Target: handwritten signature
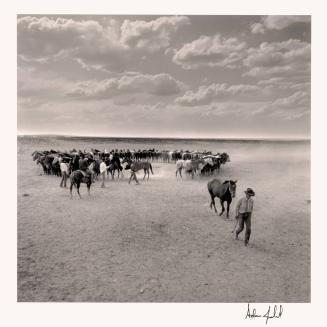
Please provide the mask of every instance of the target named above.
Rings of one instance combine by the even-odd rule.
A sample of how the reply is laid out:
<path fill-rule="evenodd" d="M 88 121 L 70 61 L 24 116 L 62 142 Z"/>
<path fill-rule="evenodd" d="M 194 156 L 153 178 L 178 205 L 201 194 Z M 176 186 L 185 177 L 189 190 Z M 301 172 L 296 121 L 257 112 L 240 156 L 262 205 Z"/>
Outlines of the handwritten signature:
<path fill-rule="evenodd" d="M 248 302 L 248 307 L 245 319 L 250 318 L 254 318 L 261 317 L 266 319 L 266 324 L 267 324 L 269 319 L 277 318 L 277 319 L 282 317 L 283 312 L 283 308 L 282 305 L 276 306 L 278 305 L 274 305 L 272 311 L 270 304 L 267 311 L 264 315 L 257 314 L 256 310 L 255 308 L 251 309 L 250 306 L 250 304 Z"/>

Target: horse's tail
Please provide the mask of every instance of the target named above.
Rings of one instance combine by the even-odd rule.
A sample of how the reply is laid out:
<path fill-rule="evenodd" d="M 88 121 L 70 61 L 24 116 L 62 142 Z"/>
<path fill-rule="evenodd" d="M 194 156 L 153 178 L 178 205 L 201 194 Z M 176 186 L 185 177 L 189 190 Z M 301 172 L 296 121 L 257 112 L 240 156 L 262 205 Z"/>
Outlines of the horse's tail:
<path fill-rule="evenodd" d="M 153 172 L 151 163 L 149 163 L 149 166 L 152 174 L 155 174 Z"/>

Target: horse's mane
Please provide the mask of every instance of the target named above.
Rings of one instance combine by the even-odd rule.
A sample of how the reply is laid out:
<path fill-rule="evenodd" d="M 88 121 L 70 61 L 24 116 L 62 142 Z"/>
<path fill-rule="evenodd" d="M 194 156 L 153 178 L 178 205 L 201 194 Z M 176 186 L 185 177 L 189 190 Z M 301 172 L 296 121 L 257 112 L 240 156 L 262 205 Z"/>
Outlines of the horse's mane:
<path fill-rule="evenodd" d="M 231 181 L 227 180 L 222 183 L 225 184 L 226 184 L 230 182 Z"/>

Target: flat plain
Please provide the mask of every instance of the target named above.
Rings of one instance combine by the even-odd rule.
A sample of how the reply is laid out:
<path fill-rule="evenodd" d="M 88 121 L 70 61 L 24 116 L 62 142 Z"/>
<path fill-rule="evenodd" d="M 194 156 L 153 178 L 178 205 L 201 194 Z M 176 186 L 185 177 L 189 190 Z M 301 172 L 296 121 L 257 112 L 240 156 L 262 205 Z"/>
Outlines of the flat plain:
<path fill-rule="evenodd" d="M 135 140 L 104 140 L 57 138 L 18 137 L 18 190 L 17 195 L 18 215 L 17 219 L 18 301 L 27 302 L 310 302 L 310 143 L 287 142 L 245 143 L 179 141 L 173 144 L 168 141 L 149 140 L 145 143 Z M 216 149 L 230 153 L 231 161 L 222 167 L 219 175 L 211 177 L 175 178 L 175 163 L 153 162 L 154 175 L 147 181 L 140 180 L 140 185 L 128 184 L 129 171 L 124 178 L 106 181 L 106 188 L 102 189 L 99 181 L 91 186 L 91 196 L 87 195 L 85 184 L 81 188 L 82 200 L 75 193 L 71 200 L 68 188 L 59 188 L 59 177 L 42 175 L 42 170 L 32 160 L 31 153 L 35 150 L 85 148 L 103 148 L 155 148 L 171 150 L 184 148 L 191 150 Z M 251 187 L 256 191 L 250 246 L 245 248 L 242 241 L 234 241 L 232 232 L 234 225 L 234 208 L 236 201 L 247 187 Z M 237 179 L 237 194 L 232 203 L 230 219 L 216 215 L 209 207 L 210 199 L 206 185 L 213 177 L 222 180 Z"/>

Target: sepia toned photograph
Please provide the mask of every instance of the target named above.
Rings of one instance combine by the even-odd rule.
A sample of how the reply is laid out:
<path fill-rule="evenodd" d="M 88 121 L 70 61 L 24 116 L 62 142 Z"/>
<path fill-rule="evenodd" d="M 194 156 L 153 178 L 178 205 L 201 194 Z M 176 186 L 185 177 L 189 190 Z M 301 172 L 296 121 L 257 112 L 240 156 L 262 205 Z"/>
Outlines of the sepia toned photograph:
<path fill-rule="evenodd" d="M 311 15 L 90 15 L 18 14 L 17 19 L 17 302 L 191 303 L 311 303 L 311 104 Z"/>

